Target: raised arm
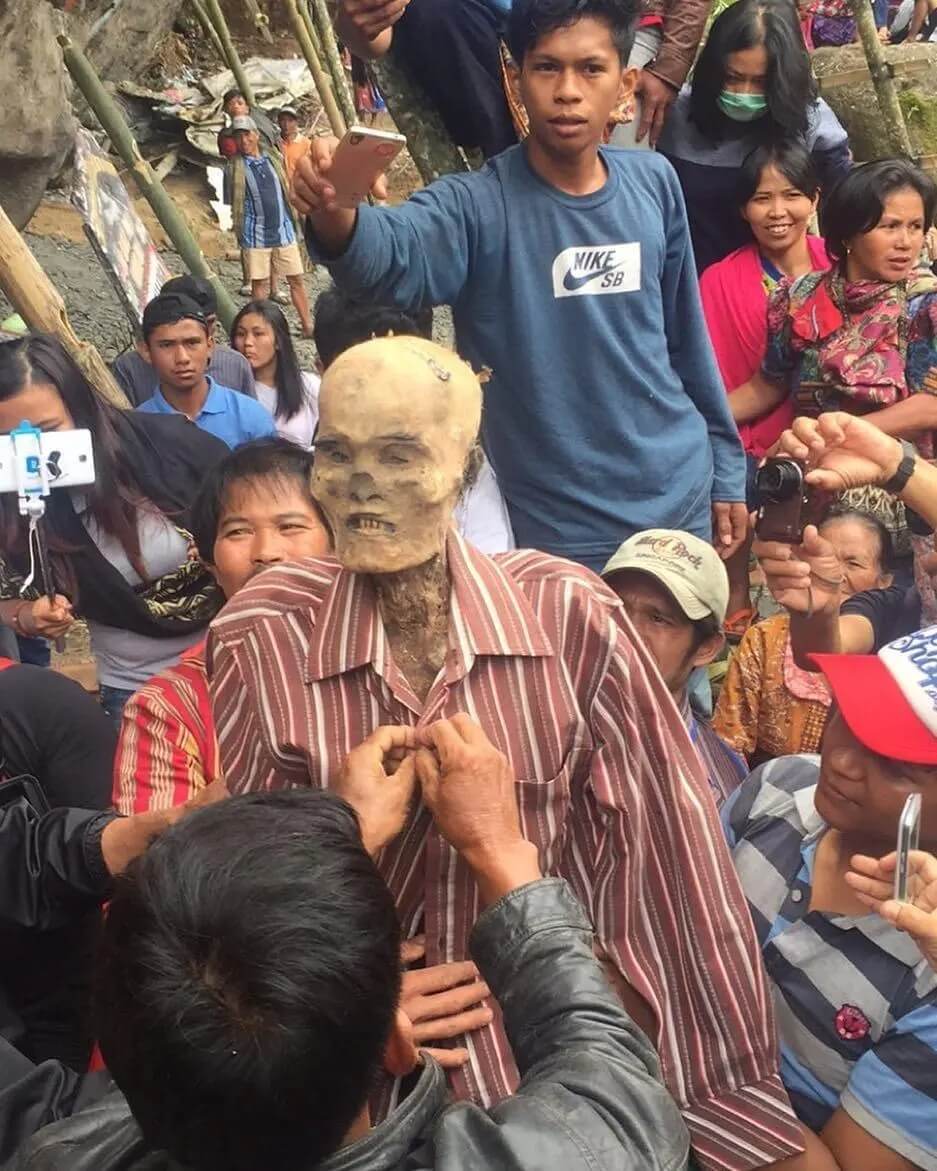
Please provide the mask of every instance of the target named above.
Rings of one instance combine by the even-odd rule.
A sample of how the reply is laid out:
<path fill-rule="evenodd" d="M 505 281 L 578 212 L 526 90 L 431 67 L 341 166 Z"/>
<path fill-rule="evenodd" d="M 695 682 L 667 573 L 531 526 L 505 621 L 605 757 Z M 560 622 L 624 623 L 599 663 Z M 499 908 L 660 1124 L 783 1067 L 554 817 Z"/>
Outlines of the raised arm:
<path fill-rule="evenodd" d="M 393 27 L 406 11 L 410 0 L 341 0 L 336 17 L 336 30 L 339 37 L 353 55 L 366 60 L 379 58 L 389 51 L 392 43 Z"/>
<path fill-rule="evenodd" d="M 337 283 L 357 296 L 408 309 L 456 302 L 463 291 L 481 233 L 498 232 L 496 205 L 482 213 L 474 195 L 489 180 L 483 176 L 448 176 L 421 190 L 397 208 L 373 207 L 363 204 L 356 209 L 341 208 L 329 177 L 337 141 L 331 138 L 314 139 L 310 154 L 298 162 L 291 194 L 294 205 L 307 219 L 307 244 L 311 258 L 326 264 Z M 375 193 L 385 190 L 375 185 Z"/>

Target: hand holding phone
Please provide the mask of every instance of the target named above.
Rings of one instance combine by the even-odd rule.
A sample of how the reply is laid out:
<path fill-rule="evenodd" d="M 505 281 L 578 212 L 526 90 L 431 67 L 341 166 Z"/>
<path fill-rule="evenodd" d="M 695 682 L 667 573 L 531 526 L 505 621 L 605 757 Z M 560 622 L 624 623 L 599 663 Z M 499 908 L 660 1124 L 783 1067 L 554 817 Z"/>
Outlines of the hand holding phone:
<path fill-rule="evenodd" d="M 366 200 L 369 193 L 379 177 L 383 175 L 406 144 L 404 135 L 380 131 L 360 126 L 352 126 L 346 133 L 335 150 L 328 173 L 328 180 L 335 192 L 335 197 L 339 207 L 353 209 Z"/>

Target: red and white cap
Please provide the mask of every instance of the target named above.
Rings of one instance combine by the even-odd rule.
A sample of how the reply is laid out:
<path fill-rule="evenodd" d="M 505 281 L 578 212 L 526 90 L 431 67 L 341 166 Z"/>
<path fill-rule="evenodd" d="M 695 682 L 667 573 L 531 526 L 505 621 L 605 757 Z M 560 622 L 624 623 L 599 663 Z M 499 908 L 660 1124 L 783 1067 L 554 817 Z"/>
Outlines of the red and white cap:
<path fill-rule="evenodd" d="M 882 648 L 877 655 L 812 655 L 812 659 L 825 674 L 840 711 L 851 732 L 865 747 L 882 756 L 915 764 L 937 765 L 937 625 L 896 640 Z"/>

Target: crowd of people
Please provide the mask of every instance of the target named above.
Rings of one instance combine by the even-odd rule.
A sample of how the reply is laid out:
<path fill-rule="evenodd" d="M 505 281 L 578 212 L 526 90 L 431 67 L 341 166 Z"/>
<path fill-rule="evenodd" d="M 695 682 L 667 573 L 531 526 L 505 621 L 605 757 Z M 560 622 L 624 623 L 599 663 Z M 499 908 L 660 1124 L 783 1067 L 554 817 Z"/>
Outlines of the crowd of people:
<path fill-rule="evenodd" d="M 807 45 L 849 33 L 838 5 L 738 0 L 706 28 L 711 5 L 692 0 L 340 0 L 336 28 L 359 63 L 395 49 L 418 70 L 457 140 L 487 155 L 481 169 L 441 178 L 397 206 L 341 207 L 329 179 L 335 139 L 301 137 L 295 108 L 271 122 L 232 91 L 220 140 L 250 296 L 221 343 L 212 285 L 174 277 L 145 309 L 137 348 L 113 364 L 132 409 L 105 403 L 58 341 L 38 333 L 0 343 L 0 430 L 90 431 L 96 482 L 50 492 L 44 523 L 55 596 L 37 586 L 32 543 L 11 497 L 0 500 L 0 619 L 22 651 L 0 673 L 0 1167 L 28 1171 L 209 1171 L 514 1168 L 896 1171 L 937 1168 L 937 414 L 937 283 L 926 241 L 937 211 L 934 180 L 907 160 L 853 161 L 846 132 L 816 93 Z M 80 619 L 88 624 L 101 700 L 38 661 Z M 275 292 L 281 275 L 318 363 L 304 370 Z M 308 305 L 303 255 L 328 268 L 334 284 Z M 452 306 L 455 349 L 433 342 L 434 307 Z"/>

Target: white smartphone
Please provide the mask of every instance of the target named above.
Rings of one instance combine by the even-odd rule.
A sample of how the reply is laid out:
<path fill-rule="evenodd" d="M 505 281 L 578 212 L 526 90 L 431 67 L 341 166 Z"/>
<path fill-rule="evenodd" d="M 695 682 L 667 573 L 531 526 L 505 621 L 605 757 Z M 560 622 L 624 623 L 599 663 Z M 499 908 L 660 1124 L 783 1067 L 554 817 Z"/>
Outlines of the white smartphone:
<path fill-rule="evenodd" d="M 897 854 L 894 885 L 894 899 L 901 902 L 909 902 L 910 853 L 918 848 L 921 807 L 921 793 L 910 794 L 906 801 L 899 819 L 897 839 Z"/>
<path fill-rule="evenodd" d="M 39 458 L 44 466 L 49 488 L 72 487 L 93 484 L 95 480 L 94 456 L 91 431 L 83 429 L 43 432 L 39 438 Z M 22 489 L 37 487 L 41 482 L 41 469 L 32 462 L 35 458 L 34 454 L 18 455 L 12 435 L 0 435 L 0 493 L 19 493 Z"/>
<path fill-rule="evenodd" d="M 366 199 L 375 181 L 390 165 L 406 144 L 406 139 L 403 135 L 371 129 L 356 125 L 348 129 L 336 148 L 328 175 L 328 181 L 335 189 L 339 206 L 349 209 L 357 208 Z"/>

